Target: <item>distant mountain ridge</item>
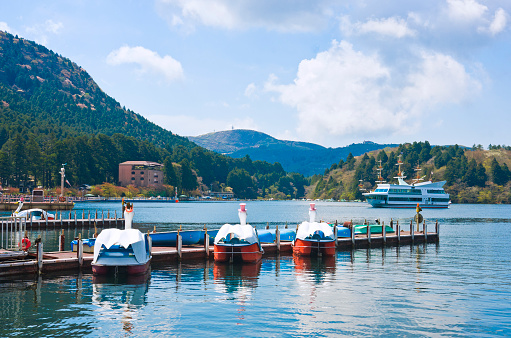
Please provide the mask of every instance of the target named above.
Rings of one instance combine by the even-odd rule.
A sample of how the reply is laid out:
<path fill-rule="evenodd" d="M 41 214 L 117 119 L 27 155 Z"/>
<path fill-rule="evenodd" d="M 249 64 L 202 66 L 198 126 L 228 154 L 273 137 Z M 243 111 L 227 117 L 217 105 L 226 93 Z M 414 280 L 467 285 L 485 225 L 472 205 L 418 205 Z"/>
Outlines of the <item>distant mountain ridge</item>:
<path fill-rule="evenodd" d="M 238 129 L 232 130 L 221 131 L 193 137 L 189 136 L 188 139 L 198 145 L 210 150 L 228 155 L 232 157 L 239 158 L 249 155 L 252 160 L 260 160 L 272 163 L 279 162 L 287 172 L 297 172 L 306 176 L 310 176 L 316 174 L 321 174 L 334 163 L 338 163 L 342 158 L 344 161 L 350 152 L 354 156 L 358 156 L 370 151 L 382 149 L 388 147 L 395 147 L 399 145 L 395 144 L 379 144 L 367 141 L 363 143 L 356 144 L 352 144 L 346 147 L 328 148 L 312 143 L 282 140 L 279 140 L 267 134 L 251 130 Z"/>

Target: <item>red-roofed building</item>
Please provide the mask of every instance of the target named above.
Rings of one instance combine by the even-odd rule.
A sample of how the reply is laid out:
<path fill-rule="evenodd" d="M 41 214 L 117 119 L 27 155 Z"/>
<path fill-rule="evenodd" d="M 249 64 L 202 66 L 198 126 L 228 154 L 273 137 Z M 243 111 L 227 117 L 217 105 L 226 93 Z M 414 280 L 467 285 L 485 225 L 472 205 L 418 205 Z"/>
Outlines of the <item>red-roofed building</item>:
<path fill-rule="evenodd" d="M 119 164 L 119 184 L 125 187 L 129 185 L 132 185 L 136 187 L 161 187 L 163 184 L 163 165 L 155 162 L 145 161 L 127 161 Z"/>

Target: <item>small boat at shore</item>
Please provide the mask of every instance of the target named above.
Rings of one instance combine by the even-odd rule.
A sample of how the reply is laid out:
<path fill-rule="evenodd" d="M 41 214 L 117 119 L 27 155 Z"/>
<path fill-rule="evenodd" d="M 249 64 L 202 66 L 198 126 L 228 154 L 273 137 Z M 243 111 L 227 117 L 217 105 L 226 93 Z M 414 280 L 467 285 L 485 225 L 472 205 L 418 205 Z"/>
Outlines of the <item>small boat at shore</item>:
<path fill-rule="evenodd" d="M 328 223 L 319 223 L 315 221 L 316 213 L 315 203 L 310 203 L 309 216 L 309 222 L 303 222 L 297 226 L 296 238 L 292 245 L 294 254 L 303 255 L 314 255 L 312 254 L 330 256 L 335 254 L 336 250 L 335 243 L 336 239 L 334 238 L 333 229 Z"/>
<path fill-rule="evenodd" d="M 130 275 L 143 274 L 149 270 L 151 258 L 151 239 L 148 235 L 142 234 L 139 230 L 131 228 L 133 216 L 133 207 L 129 202 L 124 210 L 125 224 L 125 230 L 113 229 L 104 229 L 98 236 L 95 241 L 94 248 L 94 256 L 91 264 L 93 275 L 102 275 L 111 273 L 124 272 Z"/>
<path fill-rule="evenodd" d="M 215 262 L 233 262 L 238 261 L 248 263 L 256 263 L 262 258 L 263 250 L 260 243 L 257 231 L 250 225 L 246 223 L 247 213 L 245 207 L 247 205 L 241 202 L 239 212 L 240 224 L 233 225 L 229 224 L 224 224 L 219 230 L 215 238 L 214 245 L 214 258 Z"/>

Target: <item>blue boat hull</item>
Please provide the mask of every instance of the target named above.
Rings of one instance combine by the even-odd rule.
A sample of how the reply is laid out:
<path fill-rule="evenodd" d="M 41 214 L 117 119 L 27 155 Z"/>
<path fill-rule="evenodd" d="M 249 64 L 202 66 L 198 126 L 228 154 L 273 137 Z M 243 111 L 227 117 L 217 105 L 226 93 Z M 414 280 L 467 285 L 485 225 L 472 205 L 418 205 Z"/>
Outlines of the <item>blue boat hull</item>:
<path fill-rule="evenodd" d="M 258 232 L 259 238 L 261 243 L 274 243 L 276 240 L 276 229 L 267 229 L 263 230 L 258 230 Z M 292 229 L 281 229 L 283 230 L 279 230 L 280 234 L 280 241 L 292 241 L 295 239 L 296 235 L 296 231 Z"/>
<path fill-rule="evenodd" d="M 152 247 L 169 247 L 176 246 L 177 238 L 177 230 L 172 232 L 150 233 L 150 236 L 152 240 Z M 182 245 L 192 245 L 197 244 L 201 241 L 202 230 L 186 230 L 184 231 L 180 231 L 180 235 L 182 236 Z"/>

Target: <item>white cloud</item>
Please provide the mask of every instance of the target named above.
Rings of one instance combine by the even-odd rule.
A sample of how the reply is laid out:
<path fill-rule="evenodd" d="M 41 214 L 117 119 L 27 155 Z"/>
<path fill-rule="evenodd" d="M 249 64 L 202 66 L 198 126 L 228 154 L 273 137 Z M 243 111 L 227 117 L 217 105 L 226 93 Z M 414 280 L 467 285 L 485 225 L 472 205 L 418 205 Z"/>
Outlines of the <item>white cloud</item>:
<path fill-rule="evenodd" d="M 333 16 L 332 4 L 336 2 L 331 0 L 303 1 L 279 0 L 278 4 L 273 0 L 233 1 L 227 0 L 158 0 L 157 8 L 161 16 L 166 18 L 173 27 L 178 25 L 192 27 L 199 25 L 229 29 L 242 29 L 250 27 L 260 27 L 271 30 L 284 31 L 313 31 L 326 26 L 328 18 Z"/>
<path fill-rule="evenodd" d="M 495 13 L 495 14 L 494 18 L 489 27 L 489 30 L 492 35 L 495 35 L 503 31 L 507 24 L 507 13 L 501 8 L 499 8 Z"/>
<path fill-rule="evenodd" d="M 256 90 L 257 90 L 256 86 L 254 83 L 250 83 L 246 88 L 244 94 L 246 97 L 251 98 L 257 98 Z"/>
<path fill-rule="evenodd" d="M 60 22 L 56 23 L 51 20 L 47 20 L 44 25 L 47 32 L 50 32 L 54 34 L 59 34 L 61 29 L 63 28 L 63 24 Z"/>
<path fill-rule="evenodd" d="M 171 131 L 179 135 L 188 136 L 196 136 L 216 131 L 227 130 L 232 128 L 239 129 L 245 129 L 258 130 L 258 126 L 253 119 L 249 117 L 243 118 L 235 118 L 231 120 L 206 118 L 204 119 L 186 115 L 174 115 L 170 116 L 161 114 L 157 115 L 147 115 L 146 117 L 151 121 L 162 127 Z"/>
<path fill-rule="evenodd" d="M 16 34 L 8 25 L 6 22 L 0 22 L 0 30 L 11 33 L 12 34 Z"/>
<path fill-rule="evenodd" d="M 451 57 L 442 54 L 423 51 L 417 55 L 413 63 L 419 65 L 414 69 L 404 70 L 400 68 L 395 70 L 384 64 L 377 55 L 366 55 L 353 49 L 352 45 L 344 41 L 333 41 L 331 48 L 310 60 L 303 60 L 300 64 L 295 80 L 291 84 L 279 85 L 275 76 L 271 75 L 265 86 L 266 90 L 278 93 L 281 102 L 297 109 L 299 122 L 297 134 L 309 140 L 320 141 L 332 136 L 342 137 L 351 136 L 384 136 L 403 131 L 420 123 L 421 118 L 427 115 L 428 109 L 438 104 L 460 102 L 478 91 L 481 85 L 469 75 L 463 66 Z M 405 78 L 404 83 L 397 84 L 393 77 Z M 404 76 L 398 72 L 405 72 Z"/>
<path fill-rule="evenodd" d="M 140 46 L 134 47 L 124 46 L 113 51 L 108 55 L 106 60 L 108 64 L 117 65 L 128 63 L 134 63 L 138 65 L 140 73 L 147 73 L 162 74 L 168 81 L 172 81 L 184 78 L 182 64 L 168 55 L 162 57 L 157 53 L 155 52 Z"/>
<path fill-rule="evenodd" d="M 401 38 L 409 36 L 413 37 L 416 33 L 415 31 L 409 28 L 407 22 L 403 19 L 399 17 L 394 17 L 379 19 L 371 19 L 363 23 L 359 22 L 352 24 L 347 16 L 341 18 L 341 30 L 348 35 L 355 34 L 362 34 L 375 33 L 381 35 Z"/>
<path fill-rule="evenodd" d="M 484 15 L 488 9 L 487 6 L 480 4 L 474 0 L 447 0 L 449 16 L 453 19 L 461 21 L 476 21 L 481 19 Z"/>

